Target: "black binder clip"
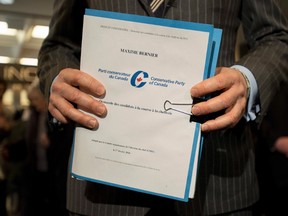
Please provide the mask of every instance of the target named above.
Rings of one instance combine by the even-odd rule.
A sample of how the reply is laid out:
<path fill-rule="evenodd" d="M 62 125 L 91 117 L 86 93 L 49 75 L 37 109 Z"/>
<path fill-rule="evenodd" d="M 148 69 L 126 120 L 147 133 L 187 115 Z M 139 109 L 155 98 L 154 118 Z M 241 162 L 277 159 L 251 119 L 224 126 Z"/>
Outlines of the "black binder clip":
<path fill-rule="evenodd" d="M 164 110 L 167 111 L 175 111 L 184 114 L 189 115 L 190 117 L 189 121 L 192 122 L 204 123 L 205 122 L 209 120 L 217 118 L 217 117 L 223 113 L 223 111 L 221 111 L 205 115 L 196 116 L 191 113 L 191 109 L 195 104 L 206 101 L 206 99 L 202 98 L 193 98 L 192 101 L 194 102 L 190 103 L 173 103 L 168 100 L 167 99 L 164 103 Z M 186 106 L 191 106 L 190 111 L 182 109 Z"/>

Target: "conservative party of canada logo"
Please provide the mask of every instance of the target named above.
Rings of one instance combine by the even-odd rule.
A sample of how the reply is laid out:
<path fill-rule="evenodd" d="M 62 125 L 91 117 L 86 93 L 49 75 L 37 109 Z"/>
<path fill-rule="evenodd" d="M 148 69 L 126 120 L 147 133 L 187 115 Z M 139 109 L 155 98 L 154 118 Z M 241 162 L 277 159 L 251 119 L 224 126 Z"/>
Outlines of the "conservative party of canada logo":
<path fill-rule="evenodd" d="M 149 77 L 148 73 L 143 71 L 138 71 L 136 72 L 135 72 L 131 78 L 130 83 L 133 86 L 137 88 L 140 88 L 144 86 L 147 82 L 146 82 Z"/>

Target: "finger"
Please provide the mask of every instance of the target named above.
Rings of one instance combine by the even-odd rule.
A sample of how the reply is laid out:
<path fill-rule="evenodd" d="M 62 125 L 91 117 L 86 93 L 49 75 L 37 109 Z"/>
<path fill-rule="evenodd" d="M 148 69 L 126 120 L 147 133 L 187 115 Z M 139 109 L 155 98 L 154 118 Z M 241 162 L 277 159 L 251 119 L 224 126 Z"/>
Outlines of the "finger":
<path fill-rule="evenodd" d="M 198 103 L 196 105 L 192 106 L 192 110 L 190 111 L 195 115 L 204 115 L 222 110 L 226 109 L 235 104 L 236 99 L 234 95 L 229 91 L 226 91 L 219 95 L 204 102 Z"/>
<path fill-rule="evenodd" d="M 97 80 L 93 77 L 86 73 L 78 70 L 76 69 L 64 69 L 59 75 L 59 79 L 60 79 L 64 80 L 62 81 L 76 87 L 78 87 L 83 91 L 96 97 L 103 97 L 105 94 L 105 87 Z M 71 76 L 71 73 L 74 73 L 74 76 Z"/>
<path fill-rule="evenodd" d="M 55 106 L 50 103 L 49 102 L 48 109 L 48 110 L 53 117 L 58 121 L 62 123 L 66 124 L 68 123 L 68 119 L 64 116 L 59 111 Z"/>
<path fill-rule="evenodd" d="M 193 97 L 201 97 L 210 93 L 225 89 L 226 88 L 230 85 L 230 81 L 227 80 L 227 76 L 226 78 L 222 75 L 220 74 L 213 77 L 207 79 L 199 83 L 192 87 L 190 92 Z"/>
<path fill-rule="evenodd" d="M 99 125 L 97 119 L 90 115 L 80 111 L 81 110 L 76 109 L 72 104 L 63 98 L 61 97 L 54 96 L 50 96 L 50 101 L 53 105 L 61 114 L 63 116 L 67 119 L 69 119 L 82 125 L 89 128 L 97 128 Z"/>
<path fill-rule="evenodd" d="M 105 105 L 100 102 L 91 96 L 91 95 L 84 93 L 77 88 L 71 86 L 65 83 L 64 84 L 55 86 L 54 89 L 54 94 L 52 95 L 60 95 L 68 101 L 73 102 L 71 103 L 77 104 L 77 106 L 88 112 L 98 116 L 101 117 L 106 115 L 107 111 Z M 53 100 L 52 104 L 57 104 L 58 102 L 56 98 L 51 97 L 51 100 Z M 55 106 L 59 107 L 58 105 Z"/>
<path fill-rule="evenodd" d="M 225 112 L 226 113 L 222 115 L 213 120 L 210 120 L 201 125 L 201 129 L 203 132 L 207 132 L 217 130 L 225 129 L 234 127 L 240 120 L 243 116 L 245 110 L 239 108 L 239 105 L 235 105 L 237 106 L 232 107 L 229 111 Z"/>
<path fill-rule="evenodd" d="M 216 75 L 201 82 L 197 84 L 192 87 L 190 92 L 193 98 L 194 97 L 201 97 L 205 95 L 213 93 L 224 90 L 230 88 L 234 84 L 239 82 L 239 73 L 236 69 L 226 68 L 222 67 L 224 68 L 218 68 L 216 71 Z M 237 71 L 237 73 L 234 72 Z"/>

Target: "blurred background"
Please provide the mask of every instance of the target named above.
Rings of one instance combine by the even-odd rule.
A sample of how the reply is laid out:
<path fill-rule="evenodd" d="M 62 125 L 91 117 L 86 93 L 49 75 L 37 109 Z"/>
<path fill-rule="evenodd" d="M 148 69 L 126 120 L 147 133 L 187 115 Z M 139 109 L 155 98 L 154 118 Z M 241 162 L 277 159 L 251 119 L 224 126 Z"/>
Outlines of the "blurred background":
<path fill-rule="evenodd" d="M 3 99 L 3 103 L 12 110 L 15 110 L 22 106 L 26 107 L 29 102 L 27 98 L 27 89 L 29 84 L 33 81 L 36 74 L 37 58 L 38 52 L 43 40 L 48 33 L 49 29 L 48 27 L 53 7 L 53 0 L 0 0 L 0 78 L 8 82 L 8 88 Z"/>
<path fill-rule="evenodd" d="M 47 35 L 49 31 L 49 24 L 52 13 L 53 5 L 53 0 L 0 0 L 0 109 L 0 216 L 15 216 L 52 215 L 49 209 L 56 204 L 52 204 L 52 194 L 57 205 L 61 205 L 61 210 L 65 212 L 65 175 L 63 179 L 61 186 L 64 192 L 59 195 L 54 191 L 50 193 L 51 189 L 51 173 L 48 177 L 48 170 L 47 165 L 48 161 L 47 156 L 50 143 L 48 137 L 45 118 L 47 114 L 44 98 L 39 90 L 36 77 L 38 52 L 43 40 Z M 61 212 L 59 215 L 63 216 L 66 214 Z M 61 196 L 61 202 L 57 199 Z"/>

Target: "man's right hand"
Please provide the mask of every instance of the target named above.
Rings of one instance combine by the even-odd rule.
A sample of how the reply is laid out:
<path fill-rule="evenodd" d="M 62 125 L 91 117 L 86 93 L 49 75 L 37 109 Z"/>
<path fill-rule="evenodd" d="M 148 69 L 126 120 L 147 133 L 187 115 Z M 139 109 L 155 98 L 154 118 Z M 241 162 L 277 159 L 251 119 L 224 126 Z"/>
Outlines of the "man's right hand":
<path fill-rule="evenodd" d="M 52 116 L 62 123 L 67 123 L 71 120 L 82 125 L 82 126 L 93 129 L 98 128 L 99 124 L 96 117 L 105 117 L 107 113 L 106 106 L 97 99 L 105 97 L 105 87 L 98 81 L 94 78 L 88 74 L 81 71 L 77 69 L 73 69 L 67 68 L 68 69 L 63 69 L 55 79 L 51 87 L 51 91 L 49 100 L 48 109 Z"/>

